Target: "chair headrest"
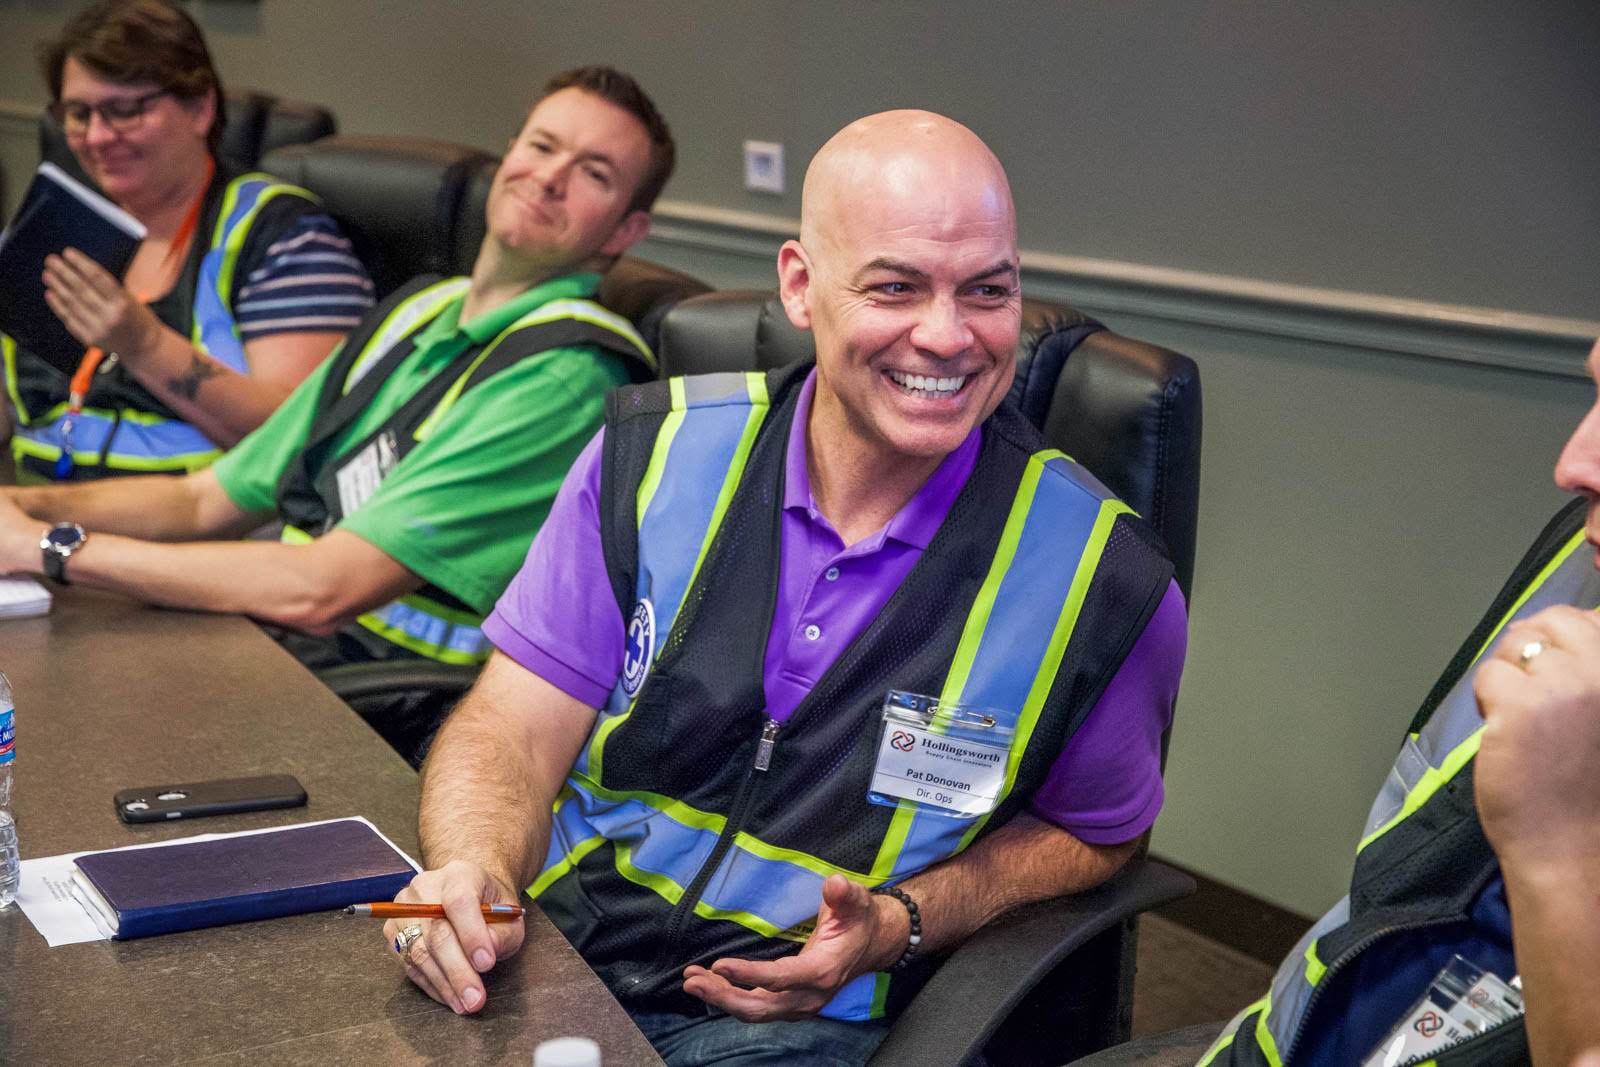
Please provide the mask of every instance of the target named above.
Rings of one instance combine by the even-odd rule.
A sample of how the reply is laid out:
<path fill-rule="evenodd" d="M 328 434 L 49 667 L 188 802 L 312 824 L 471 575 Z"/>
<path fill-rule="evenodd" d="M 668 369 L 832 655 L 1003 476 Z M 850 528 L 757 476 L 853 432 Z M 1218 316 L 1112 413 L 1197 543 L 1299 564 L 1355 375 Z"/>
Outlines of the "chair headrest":
<path fill-rule="evenodd" d="M 453 252 L 465 192 L 477 169 L 493 160 L 488 154 L 466 146 L 408 138 L 340 136 L 274 150 L 262 162 L 262 169 L 315 193 L 345 228 L 359 256 L 366 263 L 380 297 L 412 277 L 424 273 L 460 274 Z"/>
<path fill-rule="evenodd" d="M 1186 597 L 1192 583 L 1198 504 L 1201 413 L 1198 367 L 1186 356 L 1121 336 L 1068 306 L 1024 299 L 1016 377 L 1009 398 L 1040 429 L 1047 443 L 1078 460 L 1155 527 L 1166 540 Z M 746 370 L 767 370 L 815 355 L 811 334 L 791 325 L 777 296 L 769 291 L 723 291 L 687 300 L 667 312 L 658 351 L 663 376 Z"/>

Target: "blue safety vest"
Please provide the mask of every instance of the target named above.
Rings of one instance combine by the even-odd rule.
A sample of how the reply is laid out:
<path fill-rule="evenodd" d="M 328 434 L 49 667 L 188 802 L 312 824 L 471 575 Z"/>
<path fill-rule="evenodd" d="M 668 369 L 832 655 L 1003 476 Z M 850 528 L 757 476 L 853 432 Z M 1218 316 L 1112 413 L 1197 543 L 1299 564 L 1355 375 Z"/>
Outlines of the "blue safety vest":
<path fill-rule="evenodd" d="M 1406 744 L 1371 809 L 1357 855 L 1349 894 L 1313 925 L 1281 966 L 1267 995 L 1238 1014 L 1201 1060 L 1201 1065 L 1300 1065 L 1314 1062 L 1301 1054 L 1315 1033 L 1340 1025 L 1341 1018 L 1318 1006 L 1330 1002 L 1353 1014 L 1388 1009 L 1397 1023 L 1409 1005 L 1367 1001 L 1393 992 L 1356 983 L 1360 961 L 1400 939 L 1422 937 L 1445 942 L 1472 928 L 1474 910 L 1483 893 L 1500 878 L 1498 862 L 1478 823 L 1471 774 L 1483 729 L 1472 687 L 1474 670 L 1508 624 L 1554 605 L 1600 607 L 1600 578 L 1584 540 L 1582 500 L 1551 522 L 1413 723 Z M 1521 1019 L 1482 1033 L 1425 1061 L 1450 1066 L 1526 1064 L 1528 1052 Z"/>
<path fill-rule="evenodd" d="M 74 418 L 71 443 L 75 468 L 79 477 L 118 473 L 187 472 L 210 464 L 222 451 L 196 427 L 183 421 L 118 367 L 110 373 L 97 375 L 83 411 Z M 285 195 L 316 204 L 313 194 L 262 174 L 247 174 L 213 186 L 205 217 L 217 217 L 208 242 L 196 247 L 178 282 L 181 287 L 192 276 L 192 296 L 186 322 L 167 323 L 188 334 L 195 347 L 241 375 L 251 372 L 232 310 L 240 256 L 252 227 L 266 205 Z M 0 333 L 7 391 L 17 418 L 11 445 L 17 468 L 35 477 L 50 477 L 62 450 L 61 422 L 68 412 L 66 375 L 21 351 L 12 339 Z"/>
<path fill-rule="evenodd" d="M 602 473 L 602 544 L 620 612 L 630 622 L 625 667 L 556 801 L 544 870 L 528 890 L 618 996 L 636 1007 L 694 1013 L 704 1005 L 680 991 L 682 966 L 724 956 L 769 959 L 797 951 L 811 933 L 825 879 L 836 872 L 867 886 L 893 884 L 958 853 L 1022 808 L 1112 676 L 1164 593 L 1173 569 L 1153 532 L 1084 469 L 1054 450 L 1008 405 L 987 421 L 976 467 L 930 545 L 882 612 L 836 661 L 780 728 L 766 716 L 760 677 L 775 597 L 782 474 L 790 424 L 807 365 L 771 373 L 718 374 L 624 388 L 610 397 Z M 867 802 L 883 699 L 890 688 L 937 696 L 941 704 L 983 707 L 1012 735 L 1000 805 L 989 815 L 951 817 L 904 800 L 894 807 Z M 842 988 L 821 1014 L 859 1021 L 896 1013 L 928 976 L 927 965 L 901 972 L 864 975 Z"/>

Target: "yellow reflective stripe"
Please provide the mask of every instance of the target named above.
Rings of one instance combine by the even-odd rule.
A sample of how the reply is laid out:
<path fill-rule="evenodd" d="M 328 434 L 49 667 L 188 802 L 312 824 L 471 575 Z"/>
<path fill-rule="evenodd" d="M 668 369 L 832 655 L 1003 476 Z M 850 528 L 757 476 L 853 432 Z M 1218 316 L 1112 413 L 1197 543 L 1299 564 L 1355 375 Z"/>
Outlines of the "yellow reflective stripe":
<path fill-rule="evenodd" d="M 1358 855 L 1373 842 L 1414 813 L 1442 786 L 1455 776 L 1468 761 L 1476 755 L 1481 741 L 1481 726 L 1447 755 L 1440 767 L 1427 769 L 1407 794 L 1400 810 L 1387 821 L 1361 840 L 1357 848 Z M 1503 616 L 1474 658 L 1474 664 L 1481 659 L 1509 622 L 1538 590 L 1586 539 L 1581 530 L 1565 545 L 1539 573 Z"/>
<path fill-rule="evenodd" d="M 431 285 L 404 301 L 390 312 L 372 334 L 366 346 L 353 362 L 341 387 L 341 394 L 348 393 L 361 371 L 373 360 L 388 352 L 400 338 L 418 330 L 427 322 L 438 315 L 451 301 L 466 291 L 471 281 L 465 278 L 449 278 Z M 394 324 L 406 316 L 413 316 L 403 330 L 395 331 Z M 430 299 L 436 302 L 426 307 L 419 306 Z"/>
<path fill-rule="evenodd" d="M 169 424 L 178 421 L 160 415 L 128 408 L 117 410 L 99 407 L 84 407 L 82 413 L 109 420 L 120 418 L 123 422 L 141 425 L 154 426 Z M 68 402 L 60 402 L 45 413 L 43 421 L 48 424 L 65 415 L 71 410 Z"/>
<path fill-rule="evenodd" d="M 320 200 L 307 190 L 281 183 L 271 176 L 263 173 L 252 173 L 240 177 L 229 183 L 211 243 L 211 249 L 221 248 L 223 255 L 217 278 L 217 297 L 223 306 L 228 308 L 233 279 L 241 249 L 257 216 L 266 204 L 281 195 L 294 194 L 320 205 Z M 227 221 L 232 214 L 243 185 L 250 181 L 262 181 L 270 183 L 260 194 L 249 212 L 238 220 L 231 231 L 224 232 Z M 197 318 L 191 326 L 191 341 L 202 351 L 206 351 L 203 345 L 201 325 Z M 238 328 L 236 323 L 233 332 L 238 335 Z"/>
<path fill-rule="evenodd" d="M 383 638 L 428 658 L 449 664 L 471 666 L 481 664 L 487 660 L 491 650 L 486 648 L 482 652 L 472 653 L 450 648 L 444 645 L 424 641 L 397 627 L 392 626 L 373 612 L 358 616 L 357 623 Z"/>
<path fill-rule="evenodd" d="M 736 846 L 752 854 L 765 859 L 793 864 L 825 878 L 835 873 L 871 887 L 882 883 L 885 878 L 834 865 L 812 854 L 770 844 L 741 831 L 735 835 L 734 842 Z"/>
<path fill-rule="evenodd" d="M 643 519 L 661 481 L 672 444 L 685 418 L 686 405 L 683 378 L 675 377 L 669 381 L 672 410 L 668 413 L 659 430 L 645 474 L 641 481 L 636 497 L 636 528 L 642 528 Z"/>
<path fill-rule="evenodd" d="M 212 449 L 207 451 L 160 457 L 133 457 L 112 453 L 108 456 L 106 467 L 114 469 L 136 470 L 147 472 L 164 472 L 177 470 L 192 471 L 203 469 L 221 455 L 221 449 Z M 62 454 L 58 446 L 45 444 L 15 433 L 12 439 L 13 454 L 18 456 L 25 455 L 44 460 L 54 460 Z M 74 459 L 87 464 L 99 465 L 99 450 L 74 450 Z"/>
<path fill-rule="evenodd" d="M 1102 501 L 1096 521 L 1080 558 L 1066 599 L 1059 614 L 1047 651 L 1041 662 L 1018 720 L 1012 740 L 1012 756 L 1008 761 L 1005 779 L 1000 796 L 1003 800 L 1013 791 L 1020 764 L 1019 754 L 1026 749 L 1056 678 L 1057 671 L 1080 617 L 1082 608 L 1116 519 L 1121 515 L 1132 513 L 1132 509 L 1117 498 Z M 976 818 L 957 845 L 957 853 L 967 848 L 992 816 L 991 812 Z"/>
<path fill-rule="evenodd" d="M 760 427 L 768 411 L 768 402 L 764 375 L 758 372 L 746 372 L 746 387 L 751 403 L 745 426 L 722 485 L 695 562 L 685 586 L 685 596 L 694 588 L 698 575 L 744 471 Z"/>
<path fill-rule="evenodd" d="M 1209 1067 L 1217 1056 L 1234 1042 L 1240 1028 L 1251 1013 L 1260 1010 L 1263 1014 L 1270 1009 L 1270 993 L 1257 1001 L 1247 1006 L 1232 1018 L 1195 1067 Z"/>
<path fill-rule="evenodd" d="M 787 929 L 777 927 L 770 922 L 752 913 L 743 911 L 718 909 L 707 904 L 704 900 L 696 901 L 693 911 L 701 918 L 733 922 L 768 938 L 781 939 L 804 944 L 810 935 L 801 935 Z"/>
<path fill-rule="evenodd" d="M 598 835 L 582 842 L 569 851 L 563 859 L 542 873 L 526 890 L 527 895 L 536 900 L 548 888 L 566 874 L 587 855 L 608 842 L 605 837 Z"/>
<path fill-rule="evenodd" d="M 20 424 L 27 425 L 31 420 L 21 397 L 16 375 L 17 349 L 15 341 L 8 335 L 0 333 L 0 359 L 3 359 L 6 390 L 19 417 Z"/>
<path fill-rule="evenodd" d="M 669 877 L 636 867 L 631 860 L 631 848 L 621 843 L 614 843 L 614 861 L 616 869 L 620 875 L 629 881 L 653 891 L 674 905 L 681 899 L 684 889 Z"/>
<path fill-rule="evenodd" d="M 1327 970 L 1327 966 L 1321 962 L 1317 954 L 1317 940 L 1313 939 L 1306 949 L 1304 955 L 1306 963 L 1304 977 L 1308 984 L 1314 987 L 1319 984 Z"/>
<path fill-rule="evenodd" d="M 695 808 L 680 800 L 652 792 L 640 790 L 618 790 L 602 787 L 592 776 L 574 771 L 570 778 L 577 780 L 585 790 L 603 799 L 615 802 L 639 801 L 687 826 L 709 831 L 720 835 L 726 824 L 725 816 Z"/>
<path fill-rule="evenodd" d="M 764 374 L 760 372 L 745 372 L 745 384 L 751 405 L 741 437 L 727 471 L 693 567 L 684 588 L 686 597 L 693 588 L 710 545 L 714 539 L 745 468 L 758 431 L 767 412 L 769 401 Z M 591 745 L 588 764 L 595 779 L 602 778 L 604 744 L 609 735 L 631 716 L 635 701 L 630 701 L 628 709 L 601 724 Z M 669 379 L 673 408 L 667 419 L 677 414 L 680 425 L 683 417 L 680 407 L 686 407 L 686 396 L 681 378 Z M 656 456 L 662 456 L 662 469 L 670 443 L 670 437 L 664 444 L 660 433 L 649 467 L 656 468 Z M 655 480 L 648 488 L 652 497 L 658 486 L 661 472 L 656 469 Z M 642 504 L 637 513 L 641 518 L 646 512 Z M 644 494 L 645 485 L 642 481 L 639 493 Z M 675 435 L 678 427 L 674 425 L 671 432 Z"/>
<path fill-rule="evenodd" d="M 291 525 L 285 524 L 280 533 L 280 542 L 288 544 L 302 544 L 309 543 L 315 539 L 309 533 Z"/>
<path fill-rule="evenodd" d="M 1271 1067 L 1283 1067 L 1282 1059 L 1268 1023 L 1272 1008 L 1270 993 L 1264 1000 L 1264 1007 L 1257 1020 L 1255 1034 L 1258 1046 Z"/>
<path fill-rule="evenodd" d="M 1479 650 L 1474 661 L 1480 659 L 1498 637 L 1500 632 L 1537 591 L 1566 561 L 1570 554 L 1585 542 L 1585 531 L 1579 531 L 1572 538 L 1539 573 L 1509 609 Z"/>
<path fill-rule="evenodd" d="M 1024 471 L 988 572 L 970 610 L 939 699 L 942 706 L 958 705 L 968 679 L 1003 580 L 1013 561 L 1044 467 L 1032 456 Z M 917 811 L 916 802 L 900 799 L 871 871 L 871 877 L 880 883 L 892 875 Z"/>
<path fill-rule="evenodd" d="M 621 336 L 629 342 L 653 371 L 657 366 L 654 354 L 641 336 L 627 319 L 608 310 L 594 301 L 579 299 L 561 299 L 546 304 L 518 321 L 518 326 L 535 324 L 563 319 L 572 319 L 601 327 Z"/>
<path fill-rule="evenodd" d="M 874 1019 L 882 1018 L 886 1013 L 886 1005 L 891 979 L 890 973 L 884 972 L 876 972 L 874 979 L 874 991 L 869 1010 L 869 1018 Z"/>
<path fill-rule="evenodd" d="M 1406 797 L 1399 811 L 1386 822 L 1360 841 L 1357 848 L 1358 855 L 1374 841 L 1417 811 L 1442 786 L 1449 782 L 1479 750 L 1483 728 L 1479 727 L 1447 755 L 1441 766 L 1428 768 L 1421 776 Z"/>

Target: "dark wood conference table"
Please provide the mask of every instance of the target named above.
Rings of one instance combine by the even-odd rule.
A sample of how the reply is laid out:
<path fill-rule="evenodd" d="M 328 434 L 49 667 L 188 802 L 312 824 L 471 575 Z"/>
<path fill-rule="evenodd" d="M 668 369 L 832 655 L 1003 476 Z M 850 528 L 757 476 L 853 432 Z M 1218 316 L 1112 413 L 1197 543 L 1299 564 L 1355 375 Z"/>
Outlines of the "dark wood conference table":
<path fill-rule="evenodd" d="M 248 620 L 143 608 L 117 596 L 59 589 L 51 616 L 0 622 L 0 666 L 16 691 L 18 749 L 15 807 L 23 858 L 361 814 L 415 857 L 418 777 L 375 733 Z M 122 942 L 100 942 L 49 948 L 18 907 L 0 910 L 0 1063 L 414 1064 L 444 1060 L 466 1064 L 529 1064 L 538 1041 L 559 1036 L 587 1036 L 600 1043 L 606 1067 L 661 1063 L 624 1011 L 547 919 L 532 909 L 522 953 L 487 976 L 488 1004 L 477 1017 L 458 1017 L 411 986 L 381 943 L 381 923 L 334 914 L 313 914 Z M 116 818 L 110 796 L 123 787 L 281 772 L 295 773 L 310 795 L 308 807 L 130 828 Z"/>

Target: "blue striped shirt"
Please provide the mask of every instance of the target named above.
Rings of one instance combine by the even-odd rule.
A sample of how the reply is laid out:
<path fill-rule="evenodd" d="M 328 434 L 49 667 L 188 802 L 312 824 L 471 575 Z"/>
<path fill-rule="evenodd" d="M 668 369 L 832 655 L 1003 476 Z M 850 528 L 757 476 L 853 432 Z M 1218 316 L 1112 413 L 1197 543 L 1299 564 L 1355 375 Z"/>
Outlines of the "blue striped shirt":
<path fill-rule="evenodd" d="M 233 310 L 243 342 L 275 334 L 299 332 L 347 332 L 355 327 L 374 303 L 374 287 L 359 259 L 332 219 L 324 214 L 305 214 L 272 245 L 238 291 Z"/>

